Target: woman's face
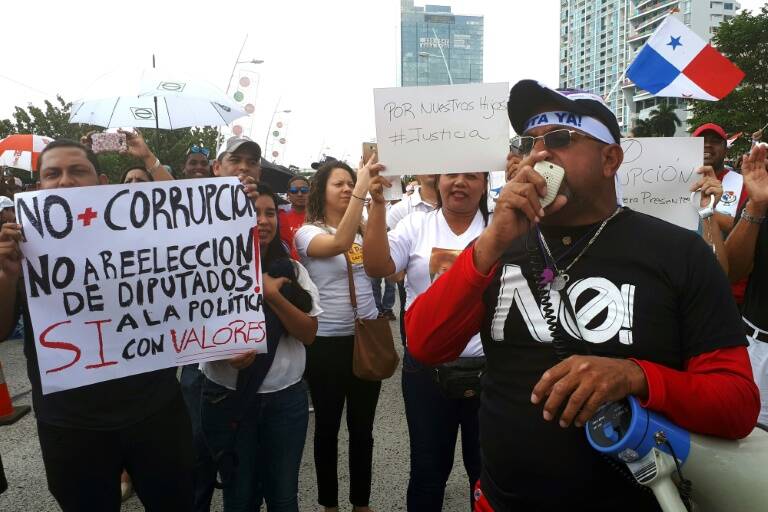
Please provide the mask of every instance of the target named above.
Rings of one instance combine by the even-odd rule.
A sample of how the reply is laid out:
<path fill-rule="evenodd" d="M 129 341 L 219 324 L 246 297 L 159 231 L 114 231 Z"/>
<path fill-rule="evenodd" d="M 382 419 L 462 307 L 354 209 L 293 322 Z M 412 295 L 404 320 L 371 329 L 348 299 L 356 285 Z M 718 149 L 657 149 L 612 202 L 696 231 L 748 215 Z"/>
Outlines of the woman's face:
<path fill-rule="evenodd" d="M 145 172 L 141 169 L 133 169 L 128 172 L 125 178 L 124 183 L 142 183 L 150 181 Z"/>
<path fill-rule="evenodd" d="M 272 198 L 268 195 L 260 194 L 255 203 L 257 219 L 257 229 L 259 237 L 259 243 L 262 248 L 269 244 L 275 238 L 277 231 L 277 208 Z"/>
<path fill-rule="evenodd" d="M 476 212 L 479 207 L 479 201 L 486 189 L 486 181 L 484 173 L 476 172 L 478 173 L 465 173 L 440 175 L 438 179 L 438 187 L 444 209 L 457 213 L 469 213 Z"/>
<path fill-rule="evenodd" d="M 326 192 L 325 196 L 326 204 L 326 209 L 345 210 L 349 203 L 354 186 L 354 182 L 350 173 L 342 168 L 336 168 L 331 171 L 326 187 Z"/>

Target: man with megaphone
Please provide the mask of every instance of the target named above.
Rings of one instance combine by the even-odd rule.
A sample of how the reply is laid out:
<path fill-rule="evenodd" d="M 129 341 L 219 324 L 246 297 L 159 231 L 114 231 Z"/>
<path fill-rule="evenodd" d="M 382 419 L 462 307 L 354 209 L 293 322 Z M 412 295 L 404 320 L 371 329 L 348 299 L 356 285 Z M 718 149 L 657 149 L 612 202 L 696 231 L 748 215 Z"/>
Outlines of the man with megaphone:
<path fill-rule="evenodd" d="M 634 395 L 646 409 L 664 414 L 669 420 L 693 432 L 732 439 L 747 436 L 755 426 L 760 400 L 752 377 L 741 320 L 726 277 L 706 243 L 697 234 L 616 204 L 615 175 L 623 159 L 618 121 L 599 96 L 579 91 L 550 89 L 532 80 L 522 80 L 512 88 L 507 109 L 513 127 L 521 136 L 520 148 L 523 158 L 512 180 L 501 191 L 490 226 L 409 309 L 406 320 L 411 355 L 423 363 L 435 365 L 455 359 L 474 333 L 480 331 L 487 362 L 479 411 L 483 469 L 475 494 L 476 511 L 545 510 L 658 510 L 658 502 L 620 466 L 612 463 L 589 446 L 583 426 L 603 404 Z"/>

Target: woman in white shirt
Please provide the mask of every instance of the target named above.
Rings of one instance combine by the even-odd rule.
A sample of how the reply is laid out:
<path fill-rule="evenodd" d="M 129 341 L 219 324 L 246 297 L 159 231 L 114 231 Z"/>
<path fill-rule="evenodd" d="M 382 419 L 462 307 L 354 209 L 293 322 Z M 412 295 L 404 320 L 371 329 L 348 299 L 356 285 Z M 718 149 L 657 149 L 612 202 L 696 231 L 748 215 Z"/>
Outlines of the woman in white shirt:
<path fill-rule="evenodd" d="M 470 342 L 457 361 L 435 368 L 426 367 L 415 360 L 406 352 L 403 362 L 402 383 L 410 440 L 410 476 L 407 494 L 407 510 L 423 512 L 441 511 L 447 479 L 452 469 L 455 446 L 459 428 L 461 432 L 463 462 L 468 475 L 471 507 L 473 487 L 481 471 L 478 418 L 480 377 L 484 368 L 485 358 L 478 333 Z M 458 254 L 480 235 L 488 222 L 487 201 L 487 174 L 483 173 L 441 174 L 436 181 L 438 193 L 438 208 L 428 213 L 416 212 L 408 215 L 388 234 L 382 187 L 390 184 L 380 177 L 373 178 L 371 186 L 372 205 L 363 244 L 365 270 L 372 276 L 384 276 L 406 271 L 406 310 L 419 294 L 425 291 L 452 263 Z"/>
<path fill-rule="evenodd" d="M 315 413 L 314 455 L 318 489 L 318 502 L 327 512 L 338 511 L 337 443 L 343 409 L 346 400 L 350 467 L 350 501 L 355 512 L 369 512 L 373 442 L 373 424 L 381 383 L 358 379 L 352 372 L 352 360 L 354 337 L 354 314 L 349 295 L 347 261 L 351 262 L 357 301 L 357 314 L 363 319 L 376 318 L 378 314 L 369 280 L 363 268 L 361 217 L 370 180 L 370 173 L 381 169 L 374 157 L 355 173 L 344 162 L 332 161 L 324 164 L 313 177 L 307 208 L 307 223 L 296 232 L 294 243 L 301 260 L 319 289 L 323 312 L 320 316 L 316 341 L 308 350 L 306 378 L 309 386 Z"/>
<path fill-rule="evenodd" d="M 313 343 L 317 327 L 317 317 L 323 312 L 319 307 L 319 295 L 305 268 L 290 258 L 279 237 L 276 197 L 266 185 L 258 185 L 259 196 L 255 202 L 260 257 L 264 271 L 262 280 L 267 337 L 273 336 L 269 354 L 246 353 L 229 360 L 201 363 L 201 369 L 204 375 L 202 398 L 202 423 L 207 443 L 216 458 L 223 485 L 224 512 L 250 512 L 260 509 L 263 499 L 269 511 L 298 512 L 298 477 L 308 423 L 308 402 L 306 386 L 302 380 L 305 367 L 305 346 Z"/>

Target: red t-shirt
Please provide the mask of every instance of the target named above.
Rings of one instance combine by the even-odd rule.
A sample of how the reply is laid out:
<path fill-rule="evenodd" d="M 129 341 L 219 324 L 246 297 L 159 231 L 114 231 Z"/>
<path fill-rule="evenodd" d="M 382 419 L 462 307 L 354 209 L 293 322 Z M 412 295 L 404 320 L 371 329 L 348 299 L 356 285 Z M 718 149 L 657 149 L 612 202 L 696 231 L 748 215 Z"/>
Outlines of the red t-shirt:
<path fill-rule="evenodd" d="M 292 258 L 298 261 L 299 257 L 293 242 L 295 233 L 304 223 L 305 219 L 306 213 L 300 213 L 292 209 L 288 211 L 282 210 L 279 211 L 280 236 L 282 241 L 289 247 Z"/>

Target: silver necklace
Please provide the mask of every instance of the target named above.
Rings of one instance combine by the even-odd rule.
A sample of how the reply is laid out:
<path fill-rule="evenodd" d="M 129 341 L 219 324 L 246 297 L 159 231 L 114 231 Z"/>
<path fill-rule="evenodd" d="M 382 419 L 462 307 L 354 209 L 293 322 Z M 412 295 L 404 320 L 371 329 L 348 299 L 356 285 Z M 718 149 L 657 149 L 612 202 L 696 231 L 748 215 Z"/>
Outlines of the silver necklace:
<path fill-rule="evenodd" d="M 556 261 L 552 254 L 542 233 L 539 231 L 538 235 L 543 247 L 555 270 L 545 269 L 544 273 L 550 275 L 544 276 L 544 280 L 550 283 L 551 290 L 560 291 L 565 288 L 570 278 L 568 272 L 585 253 L 596 240 L 605 227 L 616 215 L 622 211 L 622 207 L 619 206 L 610 216 L 603 221 L 595 233 L 586 245 L 564 270 L 557 269 Z"/>

